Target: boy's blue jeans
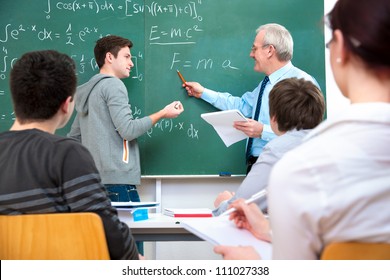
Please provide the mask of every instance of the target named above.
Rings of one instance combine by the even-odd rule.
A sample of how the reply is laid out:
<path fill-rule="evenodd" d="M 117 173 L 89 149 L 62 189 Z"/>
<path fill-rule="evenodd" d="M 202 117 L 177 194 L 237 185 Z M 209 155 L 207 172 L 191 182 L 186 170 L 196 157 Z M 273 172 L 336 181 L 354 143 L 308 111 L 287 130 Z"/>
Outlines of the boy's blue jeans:
<path fill-rule="evenodd" d="M 117 184 L 106 184 L 105 186 L 107 190 L 110 200 L 114 202 L 130 202 L 128 201 L 136 202 L 140 202 L 139 194 L 135 185 Z M 144 256 L 144 253 L 143 242 L 136 242 L 137 247 L 140 254 Z"/>

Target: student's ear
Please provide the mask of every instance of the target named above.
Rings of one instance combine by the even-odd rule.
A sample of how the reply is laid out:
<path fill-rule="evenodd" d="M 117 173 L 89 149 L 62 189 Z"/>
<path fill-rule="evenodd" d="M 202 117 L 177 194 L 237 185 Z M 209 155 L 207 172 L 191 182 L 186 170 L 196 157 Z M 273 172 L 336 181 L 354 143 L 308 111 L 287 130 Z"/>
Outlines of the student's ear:
<path fill-rule="evenodd" d="M 333 49 L 334 53 L 334 57 L 336 58 L 336 62 L 339 64 L 345 64 L 349 58 L 349 55 L 347 50 L 345 46 L 345 38 L 343 34 L 340 30 L 335 30 L 333 34 L 334 45 L 335 45 Z"/>
<path fill-rule="evenodd" d="M 114 56 L 113 55 L 111 52 L 107 52 L 105 58 L 107 62 L 111 63 L 113 59 Z"/>
<path fill-rule="evenodd" d="M 71 113 L 73 112 L 74 104 L 74 97 L 70 96 L 68 96 L 68 98 L 63 102 L 61 106 L 61 110 L 64 114 L 68 114 L 69 112 Z"/>
<path fill-rule="evenodd" d="M 270 120 L 276 124 L 277 124 L 277 121 L 276 116 L 272 116 L 271 115 Z"/>
<path fill-rule="evenodd" d="M 276 116 L 271 116 L 270 119 L 270 125 L 273 132 L 278 135 L 279 131 L 279 129 L 277 121 Z"/>

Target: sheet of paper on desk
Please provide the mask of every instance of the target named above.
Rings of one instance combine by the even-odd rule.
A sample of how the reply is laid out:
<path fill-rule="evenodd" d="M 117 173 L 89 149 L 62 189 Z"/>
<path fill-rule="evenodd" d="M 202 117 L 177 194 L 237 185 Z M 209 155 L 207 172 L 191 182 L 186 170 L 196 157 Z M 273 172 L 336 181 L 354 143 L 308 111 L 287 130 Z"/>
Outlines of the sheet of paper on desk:
<path fill-rule="evenodd" d="M 112 207 L 113 206 L 119 210 L 127 210 L 131 209 L 131 210 L 143 208 L 154 208 L 156 207 L 161 203 L 157 202 L 111 202 Z"/>
<path fill-rule="evenodd" d="M 241 112 L 237 110 L 224 110 L 226 111 L 221 111 L 209 113 L 201 114 L 201 117 L 207 122 L 212 125 L 226 146 L 228 147 L 233 144 L 249 137 L 241 131 L 234 128 L 232 124 L 236 121 L 247 121 L 247 119 L 243 116 Z"/>
<path fill-rule="evenodd" d="M 212 217 L 212 210 L 208 208 L 165 208 L 163 212 L 163 214 L 168 216 L 175 217 L 181 217 L 179 218 L 188 217 Z"/>
<path fill-rule="evenodd" d="M 272 246 L 269 242 L 262 241 L 256 238 L 248 231 L 244 229 L 239 229 L 235 226 L 234 222 L 230 221 L 228 216 L 221 217 L 216 217 L 208 219 L 204 219 L 200 220 L 196 219 L 186 219 L 181 221 L 181 223 L 185 229 L 191 232 L 201 238 L 215 245 L 244 246 L 253 246 L 258 252 L 262 259 L 271 259 L 272 255 Z"/>

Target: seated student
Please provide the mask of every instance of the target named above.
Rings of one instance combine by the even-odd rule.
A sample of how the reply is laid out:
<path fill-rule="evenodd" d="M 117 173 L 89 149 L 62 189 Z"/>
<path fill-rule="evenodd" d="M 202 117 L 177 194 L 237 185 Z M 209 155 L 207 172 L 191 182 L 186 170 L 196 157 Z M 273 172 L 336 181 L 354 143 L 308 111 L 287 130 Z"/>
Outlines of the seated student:
<path fill-rule="evenodd" d="M 266 188 L 271 170 L 275 163 L 288 151 L 298 146 L 305 135 L 313 128 L 320 124 L 323 118 L 325 110 L 325 104 L 323 96 L 321 92 L 312 82 L 302 79 L 292 78 L 288 78 L 277 83 L 270 92 L 269 101 L 271 127 L 275 134 L 279 136 L 268 143 L 235 194 L 228 191 L 220 193 L 214 203 L 217 208 L 213 210 L 213 214 L 217 216 L 224 212 L 235 199 L 242 198 L 247 199 L 256 193 Z M 267 201 L 264 199 L 257 202 L 263 211 L 267 208 Z"/>
<path fill-rule="evenodd" d="M 273 259 L 319 259 L 324 248 L 331 243 L 342 242 L 390 243 L 390 151 L 389 146 L 390 130 L 390 55 L 388 42 L 390 21 L 390 0 L 338 0 L 327 18 L 333 35 L 328 45 L 330 52 L 330 62 L 335 80 L 343 95 L 351 101 L 351 105 L 338 118 L 326 121 L 311 132 L 300 146 L 286 154 L 274 167 L 271 173 L 268 187 L 269 215 L 272 228 Z M 260 239 L 271 240 L 269 226 L 256 205 L 245 205 L 241 200 L 231 205 L 238 209 L 230 218 L 234 219 L 239 227 L 247 228 Z M 252 247 L 242 247 L 218 246 L 213 250 L 227 259 L 260 258 Z"/>
<path fill-rule="evenodd" d="M 54 135 L 56 129 L 63 127 L 68 121 L 72 114 L 74 107 L 74 97 L 77 81 L 74 61 L 68 56 L 52 50 L 27 52 L 14 64 L 10 77 L 10 86 L 16 120 L 9 131 L 0 133 L 0 160 L 1 164 L 0 175 L 0 215 L 32 214 L 45 213 L 94 212 L 100 216 L 103 222 L 110 255 L 111 259 L 140 259 L 134 240 L 128 227 L 118 219 L 116 210 L 112 207 L 91 155 L 86 148 L 76 141 L 71 139 Z"/>

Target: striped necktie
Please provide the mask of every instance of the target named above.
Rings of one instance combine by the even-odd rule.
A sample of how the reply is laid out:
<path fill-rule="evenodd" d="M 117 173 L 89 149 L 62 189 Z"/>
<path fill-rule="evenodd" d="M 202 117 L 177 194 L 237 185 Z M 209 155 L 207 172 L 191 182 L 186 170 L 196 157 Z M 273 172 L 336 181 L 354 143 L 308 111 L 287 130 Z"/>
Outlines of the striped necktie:
<path fill-rule="evenodd" d="M 267 76 L 266 75 L 262 82 L 258 98 L 255 112 L 254 117 L 253 119 L 257 121 L 258 119 L 262 101 L 262 98 L 265 87 L 269 80 L 269 77 Z M 252 146 L 253 144 L 253 138 L 249 138 L 247 146 L 246 155 L 246 159 L 248 159 L 250 155 Z"/>

